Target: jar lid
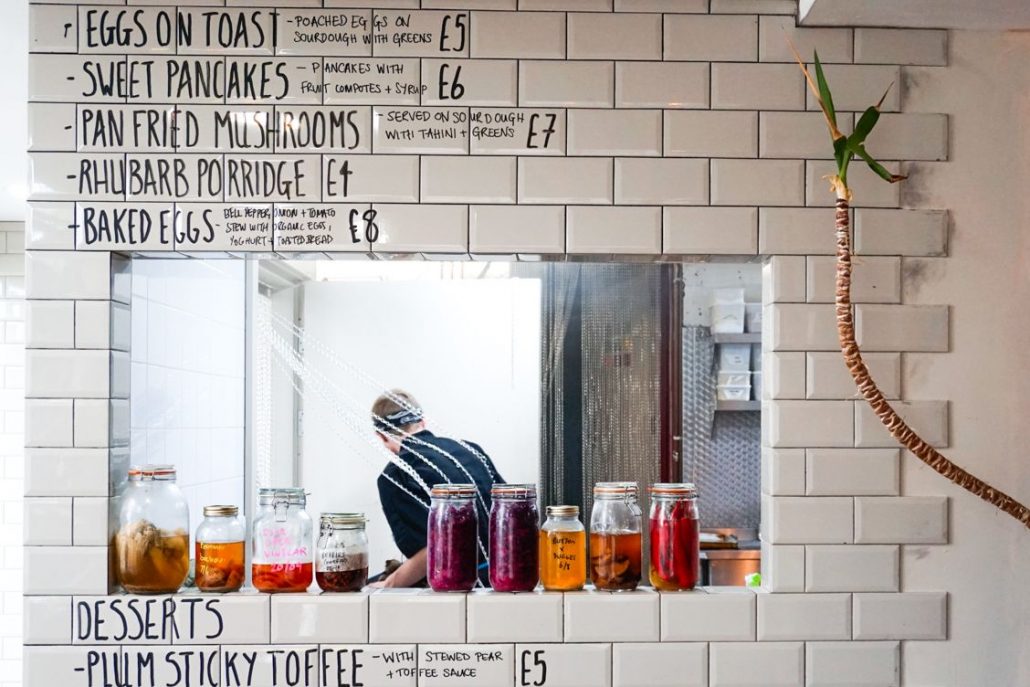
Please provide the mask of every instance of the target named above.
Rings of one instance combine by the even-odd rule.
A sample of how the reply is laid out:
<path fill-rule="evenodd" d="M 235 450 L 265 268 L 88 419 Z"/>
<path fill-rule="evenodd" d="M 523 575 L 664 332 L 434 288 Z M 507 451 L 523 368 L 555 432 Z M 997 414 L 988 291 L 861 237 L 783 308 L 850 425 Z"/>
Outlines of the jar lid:
<path fill-rule="evenodd" d="M 575 505 L 555 505 L 551 506 L 546 506 L 546 516 L 558 516 L 560 517 L 579 516 L 579 507 Z"/>
<path fill-rule="evenodd" d="M 692 483 L 655 483 L 650 488 L 650 494 L 657 496 L 671 496 L 683 498 L 691 498 L 697 496 L 697 487 Z"/>
<path fill-rule="evenodd" d="M 343 527 L 354 527 L 359 526 L 363 527 L 367 521 L 364 514 L 355 512 L 350 513 L 338 512 L 323 512 L 320 516 L 320 523 Z"/>
<path fill-rule="evenodd" d="M 303 488 L 289 487 L 264 487 L 258 489 L 259 498 L 259 502 L 266 505 L 271 503 L 275 500 L 280 499 L 286 500 L 291 504 L 297 504 L 302 505 L 306 504 L 306 498 L 307 494 Z"/>
<path fill-rule="evenodd" d="M 474 496 L 477 492 L 477 487 L 473 484 L 435 484 L 431 490 L 431 496 L 435 497 L 452 498 L 460 498 Z"/>
<path fill-rule="evenodd" d="M 175 478 L 176 474 L 176 469 L 174 465 L 168 464 L 149 464 L 142 467 L 141 471 L 143 479 L 166 479 Z"/>
<path fill-rule="evenodd" d="M 203 507 L 203 513 L 204 517 L 235 517 L 238 515 L 239 511 L 238 507 L 234 505 L 211 505 Z"/>
<path fill-rule="evenodd" d="M 491 489 L 491 496 L 502 498 L 535 498 L 536 494 L 536 484 L 494 484 Z"/>
<path fill-rule="evenodd" d="M 600 482 L 596 483 L 593 490 L 595 496 L 636 496 L 638 489 L 637 482 L 625 481 L 619 482 Z"/>

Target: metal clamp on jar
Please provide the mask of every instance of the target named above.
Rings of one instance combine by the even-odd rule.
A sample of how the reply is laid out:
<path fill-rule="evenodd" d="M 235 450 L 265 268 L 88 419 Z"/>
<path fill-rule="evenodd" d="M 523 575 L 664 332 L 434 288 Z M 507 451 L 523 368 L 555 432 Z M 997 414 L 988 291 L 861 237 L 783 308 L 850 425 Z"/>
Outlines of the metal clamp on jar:
<path fill-rule="evenodd" d="M 253 524 L 252 543 L 252 577 L 254 587 L 263 592 L 304 592 L 313 582 L 312 521 L 306 510 L 306 494 L 302 488 L 260 488 L 259 493 L 259 508 Z"/>
<path fill-rule="evenodd" d="M 363 513 L 322 513 L 320 517 L 320 533 L 317 545 L 316 578 L 319 588 L 326 592 L 358 592 L 367 584 L 368 574 L 369 546 L 365 528 L 366 519 Z"/>

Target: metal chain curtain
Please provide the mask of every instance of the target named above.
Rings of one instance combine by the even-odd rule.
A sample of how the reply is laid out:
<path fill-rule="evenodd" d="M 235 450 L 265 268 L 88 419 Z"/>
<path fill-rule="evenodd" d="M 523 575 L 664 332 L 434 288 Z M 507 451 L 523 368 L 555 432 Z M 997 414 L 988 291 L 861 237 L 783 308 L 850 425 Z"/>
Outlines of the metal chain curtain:
<path fill-rule="evenodd" d="M 647 508 L 646 486 L 659 480 L 660 466 L 660 265 L 564 263 L 543 267 L 544 289 L 543 394 L 541 474 L 545 504 L 570 503 L 582 506 L 584 519 L 588 521 L 595 481 L 632 480 L 641 486 L 641 507 Z"/>

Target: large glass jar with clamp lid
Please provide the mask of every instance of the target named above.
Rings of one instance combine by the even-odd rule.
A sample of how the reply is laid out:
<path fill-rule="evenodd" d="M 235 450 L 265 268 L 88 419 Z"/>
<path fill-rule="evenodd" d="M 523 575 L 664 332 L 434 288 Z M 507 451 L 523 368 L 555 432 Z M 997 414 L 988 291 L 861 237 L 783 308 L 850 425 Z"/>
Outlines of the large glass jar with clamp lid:
<path fill-rule="evenodd" d="M 495 484 L 491 491 L 492 502 L 489 523 L 489 579 L 494 590 L 505 592 L 522 592 L 534 590 L 539 580 L 538 553 L 539 522 L 536 486 L 532 484 Z"/>
<path fill-rule="evenodd" d="M 642 562 L 642 514 L 637 501 L 637 484 L 632 482 L 603 482 L 594 485 L 594 502 L 591 515 L 589 550 L 592 580 L 597 590 L 626 591 L 635 589 L 640 582 Z"/>
<path fill-rule="evenodd" d="M 431 505 L 428 518 L 427 545 L 427 571 L 428 583 L 435 592 L 467 592 L 473 588 L 477 580 L 478 546 L 478 517 L 476 504 L 477 490 L 475 484 L 438 484 L 431 489 Z"/>
<path fill-rule="evenodd" d="M 303 592 L 311 585 L 313 578 L 312 520 L 306 511 L 306 494 L 302 488 L 261 488 L 259 492 L 259 508 L 253 524 L 252 541 L 252 579 L 254 587 L 263 592 Z"/>
<path fill-rule="evenodd" d="M 126 592 L 140 594 L 159 594 L 176 592 L 187 577 L 189 569 L 189 516 L 187 502 L 176 484 L 176 468 L 170 465 L 147 465 L 130 468 L 128 486 L 122 498 L 119 513 L 119 529 L 115 536 L 116 573 L 118 581 Z"/>
<path fill-rule="evenodd" d="M 365 528 L 366 519 L 363 513 L 322 513 L 320 517 L 320 532 L 317 546 L 316 569 L 316 578 L 319 588 L 326 592 L 358 592 L 367 584 L 369 559 L 369 551 L 368 540 Z"/>
<path fill-rule="evenodd" d="M 699 518 L 696 487 L 690 483 L 658 483 L 651 486 L 650 531 L 650 554 L 649 577 L 652 586 L 659 590 L 668 591 L 694 589 L 699 577 Z"/>

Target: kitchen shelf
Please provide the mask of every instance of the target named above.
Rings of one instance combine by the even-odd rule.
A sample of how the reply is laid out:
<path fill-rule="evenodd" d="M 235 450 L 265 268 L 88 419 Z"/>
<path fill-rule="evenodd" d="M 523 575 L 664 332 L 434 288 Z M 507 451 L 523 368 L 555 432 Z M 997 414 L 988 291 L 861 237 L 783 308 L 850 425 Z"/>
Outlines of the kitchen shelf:
<path fill-rule="evenodd" d="M 717 333 L 713 333 L 713 340 L 715 344 L 726 343 L 761 343 L 761 332 L 730 333 L 721 332 Z"/>
<path fill-rule="evenodd" d="M 718 400 L 716 407 L 716 411 L 761 411 L 761 401 L 755 400 L 740 401 L 722 400 Z"/>

